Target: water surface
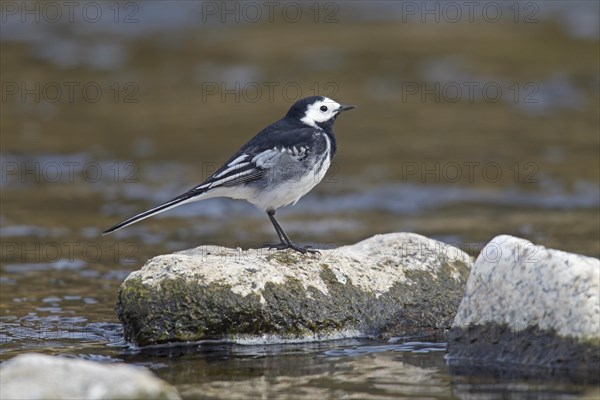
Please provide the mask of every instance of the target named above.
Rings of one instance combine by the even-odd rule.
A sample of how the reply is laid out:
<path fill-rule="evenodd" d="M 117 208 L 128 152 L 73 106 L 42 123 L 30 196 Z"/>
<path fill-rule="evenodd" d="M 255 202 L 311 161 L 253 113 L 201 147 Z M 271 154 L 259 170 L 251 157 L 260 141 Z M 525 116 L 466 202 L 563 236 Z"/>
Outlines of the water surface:
<path fill-rule="evenodd" d="M 336 23 L 314 23 L 313 19 L 292 23 L 281 17 L 275 22 L 239 23 L 204 20 L 200 2 L 187 2 L 175 8 L 156 2 L 140 4 L 138 23 L 115 23 L 113 19 L 37 24 L 8 16 L 2 26 L 1 189 L 0 361 L 30 351 L 110 362 L 127 362 L 146 366 L 177 387 L 185 398 L 491 398 L 597 398 L 597 388 L 558 379 L 457 376 L 445 365 L 443 337 L 430 344 L 430 338 L 398 338 L 394 341 L 360 340 L 279 346 L 207 344 L 140 351 L 126 343 L 114 312 L 118 285 L 152 256 L 204 244 L 248 248 L 275 240 L 273 229 L 265 215 L 244 202 L 216 199 L 186 206 L 102 238 L 100 231 L 198 184 L 262 127 L 282 116 L 296 98 L 317 93 L 360 106 L 336 121 L 339 152 L 326 179 L 294 207 L 280 210 L 280 222 L 296 241 L 329 246 L 349 244 L 381 232 L 411 231 L 452 244 L 474 255 L 497 234 L 514 234 L 542 245 L 598 257 L 600 246 L 598 19 L 596 3 L 530 2 L 540 7 L 534 23 L 516 23 L 510 18 L 494 23 L 481 19 L 448 23 L 402 19 L 402 10 L 390 3 L 340 2 Z M 82 87 L 101 88 L 100 97 L 83 92 Z M 496 96 L 479 90 L 484 87 L 501 88 Z M 67 88 L 74 82 L 76 89 L 71 99 Z"/>

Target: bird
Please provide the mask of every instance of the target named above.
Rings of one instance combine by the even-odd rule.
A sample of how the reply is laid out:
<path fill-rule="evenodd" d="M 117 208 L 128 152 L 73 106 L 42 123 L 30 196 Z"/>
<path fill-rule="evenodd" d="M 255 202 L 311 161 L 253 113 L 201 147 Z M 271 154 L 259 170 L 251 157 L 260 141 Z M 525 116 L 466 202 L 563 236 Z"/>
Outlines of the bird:
<path fill-rule="evenodd" d="M 357 107 L 353 105 L 343 105 L 327 97 L 321 96 L 311 96 L 299 100 L 294 103 L 283 118 L 264 128 L 236 152 L 215 172 L 202 183 L 164 203 L 129 218 L 107 229 L 102 235 L 111 233 L 142 220 L 187 203 L 217 197 L 224 197 L 246 200 L 261 210 L 265 211 L 279 238 L 279 243 L 267 244 L 263 247 L 278 250 L 290 249 L 302 253 L 319 253 L 310 246 L 302 246 L 292 241 L 275 218 L 276 211 L 280 208 L 297 202 L 323 179 L 337 151 L 337 145 L 333 128 L 335 120 L 341 113 Z"/>

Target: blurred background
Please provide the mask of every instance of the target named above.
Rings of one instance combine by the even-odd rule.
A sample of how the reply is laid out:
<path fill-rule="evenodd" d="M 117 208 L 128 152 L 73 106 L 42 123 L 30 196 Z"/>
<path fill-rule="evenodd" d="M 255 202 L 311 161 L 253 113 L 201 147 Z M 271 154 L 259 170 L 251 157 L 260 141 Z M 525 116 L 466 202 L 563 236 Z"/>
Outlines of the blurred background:
<path fill-rule="evenodd" d="M 590 1 L 454 2 L 405 1 L 245 2 L 195 1 L 1 2 L 1 156 L 2 316 L 5 328 L 68 318 L 94 332 L 95 322 L 114 323 L 113 307 L 118 283 L 152 256 L 205 244 L 247 248 L 275 240 L 275 233 L 265 214 L 242 201 L 215 199 L 181 207 L 103 238 L 100 232 L 118 221 L 165 201 L 201 182 L 246 141 L 266 125 L 282 117 L 295 100 L 318 93 L 358 107 L 337 120 L 338 154 L 326 179 L 296 205 L 279 211 L 281 224 L 295 241 L 330 246 L 350 244 L 378 233 L 411 231 L 455 245 L 474 255 L 497 234 L 513 234 L 547 246 L 598 257 L 600 253 L 599 122 L 599 3 Z M 12 333 L 2 336 L 19 351 L 23 336 Z"/>
<path fill-rule="evenodd" d="M 338 2 L 273 4 L 261 2 L 157 2 L 83 2 L 77 6 L 58 2 L 4 3 L 2 11 L 2 237 L 14 239 L 90 240 L 103 246 L 106 241 L 129 241 L 139 248 L 139 260 L 164 252 L 210 243 L 247 248 L 275 238 L 272 227 L 263 213 L 240 201 L 216 199 L 182 207 L 101 240 L 97 234 L 112 224 L 170 198 L 199 183 L 264 126 L 283 116 L 293 101 L 316 93 L 360 106 L 336 123 L 339 152 L 328 178 L 296 206 L 280 211 L 282 223 L 298 241 L 343 245 L 383 232 L 410 231 L 447 241 L 474 253 L 496 234 L 507 233 L 566 250 L 598 256 L 599 157 L 598 105 L 598 3 L 525 2 L 510 4 L 491 2 L 468 6 L 441 2 Z"/>

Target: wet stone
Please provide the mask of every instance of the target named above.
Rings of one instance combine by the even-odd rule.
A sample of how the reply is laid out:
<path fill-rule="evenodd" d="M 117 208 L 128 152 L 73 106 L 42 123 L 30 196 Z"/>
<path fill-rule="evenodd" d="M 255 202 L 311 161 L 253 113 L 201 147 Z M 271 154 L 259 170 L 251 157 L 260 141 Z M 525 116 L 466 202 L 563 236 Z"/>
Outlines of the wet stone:
<path fill-rule="evenodd" d="M 461 299 L 471 263 L 471 257 L 457 248 L 412 233 L 395 233 L 375 236 L 353 245 L 327 250 L 315 255 L 305 255 L 290 251 L 245 250 L 206 246 L 153 258 L 140 270 L 131 273 L 119 288 L 117 313 L 124 326 L 127 339 L 139 345 L 208 340 L 212 339 L 248 343 L 289 342 L 314 341 L 353 337 L 384 337 L 441 335 L 450 327 Z"/>
<path fill-rule="evenodd" d="M 511 371 L 534 368 L 549 377 L 549 371 L 559 371 L 578 380 L 598 382 L 600 374 L 600 260 L 593 258 L 546 248 L 516 237 L 503 235 L 495 238 L 484 248 L 474 264 L 467 284 L 465 293 L 449 336 L 449 363 L 457 371 L 468 373 L 491 368 L 502 374 L 503 367 Z M 535 370 L 529 369 L 526 374 L 533 374 Z"/>
<path fill-rule="evenodd" d="M 148 369 L 121 364 L 104 364 L 92 361 L 30 353 L 15 357 L 2 364 L 0 368 L 0 398 L 13 400 L 22 399 L 117 399 L 121 400 L 132 399 L 177 400 L 181 398 L 175 388 L 153 375 Z"/>

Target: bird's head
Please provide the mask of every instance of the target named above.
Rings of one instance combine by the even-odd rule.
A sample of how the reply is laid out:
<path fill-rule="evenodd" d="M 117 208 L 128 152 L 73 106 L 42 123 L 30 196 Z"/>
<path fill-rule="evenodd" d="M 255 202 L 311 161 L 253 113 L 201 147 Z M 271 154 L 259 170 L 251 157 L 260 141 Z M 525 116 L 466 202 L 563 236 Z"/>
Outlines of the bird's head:
<path fill-rule="evenodd" d="M 342 105 L 329 98 L 321 96 L 311 96 L 297 101 L 289 110 L 286 116 L 288 118 L 293 118 L 307 125 L 314 127 L 319 127 L 323 128 L 327 126 L 332 126 L 336 118 L 341 112 L 355 108 L 355 106 L 349 105 Z"/>

